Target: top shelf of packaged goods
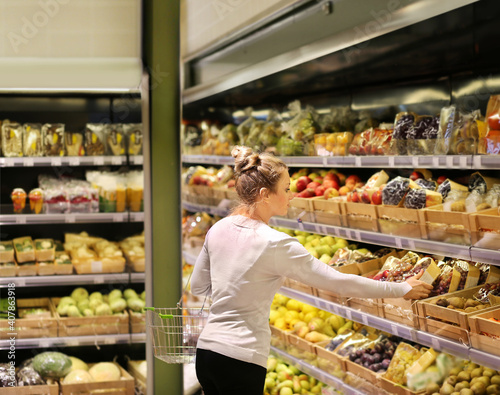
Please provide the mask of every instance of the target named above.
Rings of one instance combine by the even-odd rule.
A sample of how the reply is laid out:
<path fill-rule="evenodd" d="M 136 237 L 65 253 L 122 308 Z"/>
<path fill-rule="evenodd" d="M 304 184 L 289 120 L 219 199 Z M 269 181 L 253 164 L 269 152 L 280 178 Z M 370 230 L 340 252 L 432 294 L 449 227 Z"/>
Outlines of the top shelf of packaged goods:
<path fill-rule="evenodd" d="M 0 167 L 44 167 L 49 166 L 53 167 L 68 166 L 74 167 L 81 166 L 121 166 L 129 164 L 130 165 L 143 165 L 143 159 L 142 155 L 130 156 L 121 155 L 123 156 L 79 156 L 57 157 L 4 157 L 0 158 Z"/>
<path fill-rule="evenodd" d="M 430 155 L 428 156 L 312 156 L 284 157 L 280 158 L 289 166 L 294 167 L 336 167 L 397 168 L 435 168 L 458 169 L 500 169 L 500 156 L 496 155 Z M 234 165 L 234 159 L 229 156 L 193 155 L 183 155 L 182 158 L 183 163 L 191 163 L 213 165 Z"/>
<path fill-rule="evenodd" d="M 64 223 L 68 224 L 75 223 L 103 223 L 144 222 L 144 212 L 111 212 L 109 213 L 82 213 L 60 214 L 0 214 L 0 225 L 13 225 L 36 224 L 49 224 Z"/>

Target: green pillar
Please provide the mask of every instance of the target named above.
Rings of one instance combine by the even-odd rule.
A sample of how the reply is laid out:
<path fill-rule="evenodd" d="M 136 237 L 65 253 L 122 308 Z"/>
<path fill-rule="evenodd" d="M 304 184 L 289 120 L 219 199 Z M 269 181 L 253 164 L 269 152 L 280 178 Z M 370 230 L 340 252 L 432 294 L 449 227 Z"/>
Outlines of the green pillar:
<path fill-rule="evenodd" d="M 153 307 L 175 307 L 181 295 L 181 241 L 180 186 L 180 92 L 179 63 L 179 40 L 180 0 L 145 0 L 143 4 L 144 10 L 144 38 L 143 42 L 144 62 L 149 71 L 150 87 L 150 142 L 151 164 L 151 207 Z M 182 365 L 167 364 L 155 358 L 154 367 L 154 388 L 150 392 L 158 395 L 165 394 L 174 395 L 183 395 L 183 382 Z"/>

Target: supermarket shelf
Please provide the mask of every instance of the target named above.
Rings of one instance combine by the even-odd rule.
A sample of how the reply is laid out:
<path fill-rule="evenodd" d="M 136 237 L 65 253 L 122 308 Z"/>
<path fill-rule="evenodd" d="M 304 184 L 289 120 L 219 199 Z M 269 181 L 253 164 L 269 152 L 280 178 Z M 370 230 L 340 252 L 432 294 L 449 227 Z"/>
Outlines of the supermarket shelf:
<path fill-rule="evenodd" d="M 22 157 L 0 158 L 0 167 L 38 167 L 49 166 L 53 167 L 68 166 L 74 167 L 75 166 L 93 166 L 116 165 L 127 165 L 127 156 L 69 156 L 67 157 Z"/>
<path fill-rule="evenodd" d="M 64 275 L 39 276 L 19 277 L 3 277 L 0 286 L 0 288 L 7 288 L 8 284 L 14 283 L 18 287 L 58 286 L 67 285 L 79 285 L 102 284 L 116 284 L 121 283 L 125 284 L 132 283 L 144 283 L 145 279 L 145 273 L 110 273 L 108 274 L 86 274 Z"/>
<path fill-rule="evenodd" d="M 418 168 L 422 167 L 427 168 L 466 169 L 500 169 L 500 157 L 493 155 L 489 156 L 467 155 L 431 155 L 427 156 L 347 156 L 343 157 L 325 156 L 311 156 L 283 157 L 281 158 L 287 165 L 297 167 L 357 167 L 380 168 Z M 229 156 L 193 155 L 183 155 L 181 160 L 185 163 L 190 163 L 216 165 L 234 165 L 234 159 Z"/>
<path fill-rule="evenodd" d="M 43 338 L 15 339 L 15 349 L 32 349 L 41 348 L 64 347 L 89 346 L 95 346 L 121 344 L 141 344 L 146 342 L 146 333 L 140 333 L 138 334 L 120 334 L 100 335 L 69 337 Z M 10 348 L 10 340 L 0 340 L 0 350 L 6 350 Z"/>
<path fill-rule="evenodd" d="M 187 210 L 192 212 L 196 212 L 201 211 L 206 212 L 212 215 L 215 215 L 223 217 L 228 215 L 230 211 L 229 212 L 229 207 L 225 205 L 226 203 L 220 202 L 224 204 L 218 206 L 212 206 L 204 205 L 183 201 L 182 204 L 183 208 Z M 226 201 L 229 202 L 231 201 Z"/>
<path fill-rule="evenodd" d="M 119 213 L 85 213 L 63 214 L 6 214 L 0 215 L 0 225 L 40 224 L 71 223 L 102 223 L 125 222 L 144 222 L 144 212 L 138 212 L 131 213 L 127 212 L 121 212 Z"/>
<path fill-rule="evenodd" d="M 323 371 L 318 368 L 311 365 L 306 362 L 294 357 L 290 355 L 284 351 L 277 348 L 271 345 L 271 350 L 275 355 L 284 360 L 288 364 L 296 367 L 300 370 L 322 382 L 335 388 L 343 393 L 347 395 L 361 395 L 366 394 L 344 383 L 341 379 L 331 375 Z"/>
<path fill-rule="evenodd" d="M 283 286 L 278 292 L 288 297 L 293 298 L 346 318 L 381 330 L 395 335 L 433 348 L 439 351 L 445 352 L 465 359 L 469 359 L 477 363 L 491 368 L 496 370 L 500 364 L 500 357 L 473 349 L 456 341 L 441 337 L 375 316 L 371 315 L 355 309 L 321 299 Z"/>

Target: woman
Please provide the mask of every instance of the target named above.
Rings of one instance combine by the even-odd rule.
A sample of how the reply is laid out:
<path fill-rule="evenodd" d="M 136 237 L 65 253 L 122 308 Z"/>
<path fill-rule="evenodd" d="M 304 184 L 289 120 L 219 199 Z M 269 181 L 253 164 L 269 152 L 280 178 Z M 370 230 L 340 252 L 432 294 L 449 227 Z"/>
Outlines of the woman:
<path fill-rule="evenodd" d="M 286 164 L 274 155 L 266 153 L 258 154 L 246 147 L 235 147 L 232 152 L 235 162 L 236 190 L 241 202 L 231 215 L 217 222 L 208 232 L 201 252 L 196 261 L 191 281 L 191 291 L 198 295 L 211 295 L 212 301 L 208 321 L 199 338 L 197 346 L 196 369 L 198 379 L 206 395 L 262 395 L 264 386 L 267 359 L 270 347 L 270 331 L 268 322 L 271 303 L 286 277 L 297 280 L 317 288 L 333 291 L 347 297 L 380 298 L 402 297 L 416 299 L 427 297 L 432 287 L 418 280 L 422 273 L 402 283 L 379 282 L 358 276 L 340 273 L 312 256 L 295 238 L 268 227 L 269 219 L 275 215 L 286 215 L 290 201 L 293 197 L 290 191 L 290 179 Z"/>

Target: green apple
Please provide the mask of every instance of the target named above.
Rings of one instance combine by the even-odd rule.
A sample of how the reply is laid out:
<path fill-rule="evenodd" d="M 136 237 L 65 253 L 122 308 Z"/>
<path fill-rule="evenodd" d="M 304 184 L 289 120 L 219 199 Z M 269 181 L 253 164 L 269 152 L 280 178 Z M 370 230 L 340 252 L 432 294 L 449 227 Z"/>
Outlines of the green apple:
<path fill-rule="evenodd" d="M 319 256 L 326 254 L 328 255 L 332 255 L 333 250 L 331 246 L 325 244 L 321 244 L 315 247 L 315 249 Z"/>
<path fill-rule="evenodd" d="M 326 264 L 328 264 L 330 261 L 332 257 L 331 256 L 327 254 L 323 254 L 319 259 L 321 261 Z"/>
<path fill-rule="evenodd" d="M 310 234 L 310 235 L 306 237 L 306 242 L 310 242 L 315 239 L 320 238 L 320 236 L 316 234 Z"/>
<path fill-rule="evenodd" d="M 309 248 L 306 248 L 309 253 L 313 256 L 318 259 L 319 257 L 319 256 L 315 248 L 313 247 Z"/>
<path fill-rule="evenodd" d="M 315 247 L 319 245 L 320 245 L 320 240 L 321 239 L 317 238 L 315 239 L 314 239 L 310 242 L 313 247 Z"/>
<path fill-rule="evenodd" d="M 333 245 L 337 242 L 336 241 L 333 236 L 325 236 L 320 239 L 322 245 L 323 244 Z"/>
<path fill-rule="evenodd" d="M 302 235 L 298 235 L 294 237 L 299 241 L 300 244 L 304 245 L 306 242 L 306 237 Z"/>
<path fill-rule="evenodd" d="M 265 382 L 265 388 L 267 389 L 271 389 L 275 387 L 276 385 L 276 384 L 275 380 L 269 377 L 266 377 Z"/>
<path fill-rule="evenodd" d="M 305 231 L 300 230 L 296 230 L 294 231 L 295 235 L 301 235 L 306 237 L 310 235 L 310 233 Z"/>
<path fill-rule="evenodd" d="M 366 255 L 367 254 L 371 252 L 369 250 L 365 248 L 360 248 L 362 249 L 358 249 L 357 251 L 362 254 Z"/>

